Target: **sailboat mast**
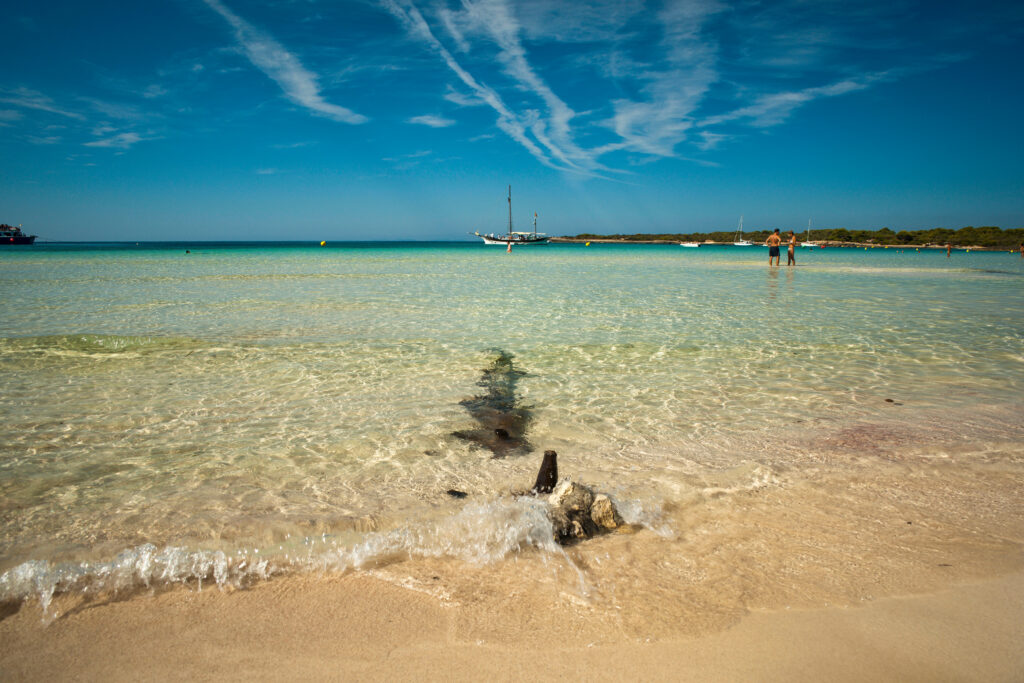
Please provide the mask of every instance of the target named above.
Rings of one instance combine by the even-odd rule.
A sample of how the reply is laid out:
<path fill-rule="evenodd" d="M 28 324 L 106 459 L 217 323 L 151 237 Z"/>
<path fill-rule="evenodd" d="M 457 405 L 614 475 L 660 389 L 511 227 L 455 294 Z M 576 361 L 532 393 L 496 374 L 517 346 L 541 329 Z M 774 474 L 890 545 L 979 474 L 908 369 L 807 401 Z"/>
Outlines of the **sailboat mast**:
<path fill-rule="evenodd" d="M 511 238 L 512 231 L 512 222 L 511 199 L 511 187 L 509 184 L 508 189 L 508 196 L 509 216 L 509 220 L 508 233 Z"/>
<path fill-rule="evenodd" d="M 535 237 L 537 233 L 536 226 L 537 228 L 537 213 L 535 212 L 533 224 L 533 233 Z"/>

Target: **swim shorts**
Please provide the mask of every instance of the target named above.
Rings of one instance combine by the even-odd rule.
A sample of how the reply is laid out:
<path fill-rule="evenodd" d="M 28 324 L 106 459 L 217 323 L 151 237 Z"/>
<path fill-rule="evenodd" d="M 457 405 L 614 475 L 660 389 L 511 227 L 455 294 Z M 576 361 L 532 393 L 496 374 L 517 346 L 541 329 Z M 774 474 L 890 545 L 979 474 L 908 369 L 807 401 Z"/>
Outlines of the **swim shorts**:
<path fill-rule="evenodd" d="M 780 250 L 778 246 L 770 246 L 769 249 L 769 256 L 772 257 L 778 257 L 780 254 Z"/>

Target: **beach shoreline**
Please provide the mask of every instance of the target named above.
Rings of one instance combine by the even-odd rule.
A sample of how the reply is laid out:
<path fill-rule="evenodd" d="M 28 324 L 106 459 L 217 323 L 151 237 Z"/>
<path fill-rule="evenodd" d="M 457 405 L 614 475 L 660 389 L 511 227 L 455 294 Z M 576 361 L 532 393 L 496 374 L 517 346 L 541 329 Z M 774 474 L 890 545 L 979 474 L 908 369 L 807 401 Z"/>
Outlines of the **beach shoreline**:
<path fill-rule="evenodd" d="M 0 672 L 6 680 L 100 679 L 223 680 L 337 679 L 552 680 L 572 675 L 599 680 L 958 680 L 1011 681 L 1024 674 L 1024 559 L 1016 485 L 1015 448 L 966 471 L 956 457 L 936 460 L 883 450 L 843 467 L 843 472 L 730 491 L 710 486 L 690 502 L 681 500 L 665 509 L 673 534 L 644 529 L 598 537 L 554 553 L 526 548 L 496 562 L 473 562 L 445 555 L 397 555 L 348 571 L 306 571 L 220 588 L 211 583 L 159 584 L 116 593 L 66 591 L 55 596 L 46 615 L 35 597 L 0 612 Z M 953 507 L 937 507 L 935 498 L 956 499 Z M 829 459 L 850 459 L 840 448 Z"/>
<path fill-rule="evenodd" d="M 0 622 L 0 672 L 6 680 L 135 680 L 426 679 L 431 680 L 530 679 L 553 680 L 573 675 L 598 680 L 922 680 L 1019 680 L 1024 670 L 1024 652 L 1018 647 L 1024 634 L 1024 571 L 952 585 L 932 592 L 882 598 L 862 606 L 759 610 L 746 615 L 730 628 L 694 636 L 640 639 L 613 632 L 594 633 L 580 626 L 585 607 L 557 605 L 538 612 L 534 601 L 506 597 L 504 614 L 476 605 L 451 605 L 428 594 L 365 574 L 293 577 L 266 582 L 243 591 L 177 589 L 125 599 L 81 605 L 50 624 L 44 624 L 37 606 L 27 606 Z"/>

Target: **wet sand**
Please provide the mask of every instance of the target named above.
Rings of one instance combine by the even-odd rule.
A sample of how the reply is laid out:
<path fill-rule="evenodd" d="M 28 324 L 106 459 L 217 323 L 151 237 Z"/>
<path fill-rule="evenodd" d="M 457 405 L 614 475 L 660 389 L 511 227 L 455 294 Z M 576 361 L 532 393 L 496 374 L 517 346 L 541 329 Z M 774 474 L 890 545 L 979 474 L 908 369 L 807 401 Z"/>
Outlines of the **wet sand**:
<path fill-rule="evenodd" d="M 86 606 L 44 627 L 37 609 L 26 608 L 0 622 L 0 673 L 5 680 L 284 680 L 474 680 L 563 679 L 570 676 L 595 680 L 1020 681 L 1024 676 L 1024 572 L 922 595 L 881 599 L 862 607 L 754 612 L 729 629 L 696 637 L 675 637 L 645 643 L 614 633 L 597 638 L 562 608 L 536 612 L 530 600 L 506 599 L 502 613 L 481 613 L 478 606 L 448 606 L 431 596 L 367 575 L 273 581 L 238 592 L 176 590 L 152 596 Z"/>
<path fill-rule="evenodd" d="M 525 550 L 497 563 L 475 564 L 444 557 L 397 557 L 345 574 L 291 574 L 232 590 L 194 586 L 165 587 L 114 596 L 57 595 L 53 602 L 55 618 L 46 623 L 35 600 L 0 612 L 0 677 L 4 680 L 239 680 L 243 679 L 380 680 L 556 679 L 571 676 L 600 680 L 1024 681 L 1024 538 L 1017 457 L 999 453 L 986 464 L 965 469 L 955 462 L 911 463 L 872 458 L 837 475 L 826 474 L 740 491 L 726 491 L 707 482 L 699 497 L 666 508 L 666 522 L 679 532 L 662 536 L 649 529 L 597 538 L 567 549 L 563 555 Z"/>

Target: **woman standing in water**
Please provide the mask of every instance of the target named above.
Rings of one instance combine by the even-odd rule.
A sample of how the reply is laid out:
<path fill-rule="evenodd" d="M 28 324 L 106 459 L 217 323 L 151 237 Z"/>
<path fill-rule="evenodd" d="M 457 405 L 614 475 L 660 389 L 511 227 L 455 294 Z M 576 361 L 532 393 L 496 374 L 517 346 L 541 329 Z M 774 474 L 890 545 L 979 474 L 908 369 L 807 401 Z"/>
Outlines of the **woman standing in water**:
<path fill-rule="evenodd" d="M 791 229 L 788 234 L 789 234 L 787 261 L 787 266 L 796 266 L 795 257 L 796 238 L 794 233 Z"/>

